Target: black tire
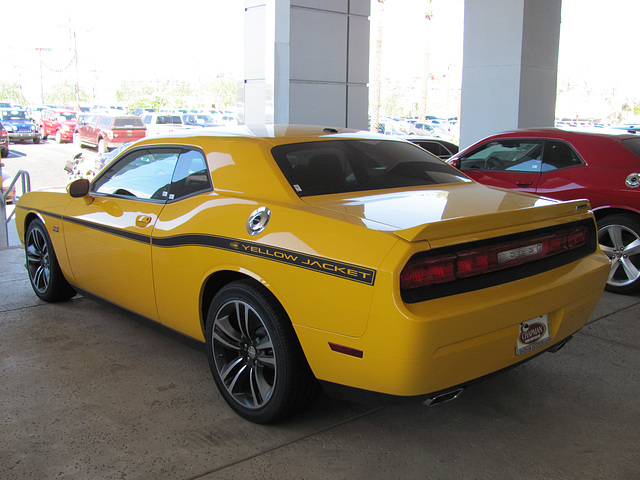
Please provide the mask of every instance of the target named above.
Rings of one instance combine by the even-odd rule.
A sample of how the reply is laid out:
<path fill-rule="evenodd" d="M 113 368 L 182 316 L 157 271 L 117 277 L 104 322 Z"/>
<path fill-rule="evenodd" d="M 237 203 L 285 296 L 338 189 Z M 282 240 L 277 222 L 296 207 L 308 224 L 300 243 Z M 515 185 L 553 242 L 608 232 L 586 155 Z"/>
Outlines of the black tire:
<path fill-rule="evenodd" d="M 207 317 L 206 338 L 208 359 L 212 374 L 219 390 L 228 405 L 242 417 L 256 423 L 268 423 L 278 421 L 307 409 L 321 388 L 312 373 L 287 315 L 283 308 L 268 290 L 250 280 L 240 280 L 229 284 L 220 290 L 211 303 Z"/>
<path fill-rule="evenodd" d="M 75 290 L 68 284 L 61 271 L 50 239 L 46 229 L 41 220 L 37 219 L 31 222 L 27 228 L 25 242 L 26 264 L 30 281 L 33 289 L 37 296 L 48 302 L 57 302 L 70 299 L 76 294 Z"/>
<path fill-rule="evenodd" d="M 605 289 L 613 293 L 626 294 L 637 292 L 640 288 L 640 223 L 634 218 L 628 215 L 620 214 L 615 214 L 602 218 L 598 223 L 598 238 L 601 249 L 611 259 L 611 269 Z"/>
<path fill-rule="evenodd" d="M 33 138 L 33 143 L 35 144 L 39 144 L 41 140 L 40 137 L 36 137 L 38 138 Z"/>
<path fill-rule="evenodd" d="M 60 131 L 56 129 L 55 138 L 56 143 L 61 144 L 62 142 L 62 136 Z"/>

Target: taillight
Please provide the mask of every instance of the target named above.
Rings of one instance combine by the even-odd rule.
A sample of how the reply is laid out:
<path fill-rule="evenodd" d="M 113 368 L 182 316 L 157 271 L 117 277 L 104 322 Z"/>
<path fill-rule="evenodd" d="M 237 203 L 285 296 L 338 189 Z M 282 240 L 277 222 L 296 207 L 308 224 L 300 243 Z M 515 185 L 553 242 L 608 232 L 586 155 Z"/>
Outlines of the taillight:
<path fill-rule="evenodd" d="M 532 262 L 582 247 L 588 243 L 588 228 L 583 225 L 562 229 L 554 232 L 516 240 L 500 242 L 494 245 L 471 248 L 465 248 L 442 255 L 412 258 L 404 268 L 400 276 L 400 285 L 402 290 L 407 290 L 455 281 L 502 270 Z"/>

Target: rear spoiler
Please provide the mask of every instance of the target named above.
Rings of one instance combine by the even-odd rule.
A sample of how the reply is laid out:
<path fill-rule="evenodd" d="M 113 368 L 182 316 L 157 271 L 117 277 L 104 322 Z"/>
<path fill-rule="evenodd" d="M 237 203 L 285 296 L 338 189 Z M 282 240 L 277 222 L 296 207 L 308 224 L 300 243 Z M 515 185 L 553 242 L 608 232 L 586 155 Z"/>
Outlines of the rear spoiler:
<path fill-rule="evenodd" d="M 538 227 L 532 225 L 539 222 L 556 221 L 557 224 L 584 219 L 590 208 L 589 201 L 585 199 L 546 204 L 542 206 L 535 206 L 524 209 L 502 211 L 468 217 L 452 218 L 395 231 L 395 235 L 409 242 L 429 241 L 434 249 L 439 240 L 472 235 L 478 239 L 483 238 L 482 233 L 489 230 L 494 231 L 504 229 L 513 229 L 518 230 L 519 225 L 531 225 L 533 229 Z M 526 216 L 522 213 L 526 211 Z"/>

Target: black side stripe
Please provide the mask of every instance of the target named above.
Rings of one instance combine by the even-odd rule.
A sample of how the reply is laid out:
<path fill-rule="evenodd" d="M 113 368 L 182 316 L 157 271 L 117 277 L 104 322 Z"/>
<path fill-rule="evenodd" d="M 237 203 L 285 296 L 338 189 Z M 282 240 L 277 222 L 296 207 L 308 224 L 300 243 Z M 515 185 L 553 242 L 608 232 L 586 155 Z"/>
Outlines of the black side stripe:
<path fill-rule="evenodd" d="M 374 285 L 376 273 L 374 269 L 364 268 L 356 265 L 340 262 L 267 245 L 219 236 L 199 234 L 189 234 L 167 237 L 153 237 L 152 242 L 153 246 L 167 248 L 186 246 L 200 246 L 221 249 L 261 258 L 315 271 L 321 273 L 330 275 L 369 285 Z"/>
<path fill-rule="evenodd" d="M 189 246 L 195 246 L 219 249 L 261 258 L 302 268 L 360 283 L 373 286 L 375 282 L 376 270 L 342 262 L 258 243 L 218 236 L 202 234 L 188 234 L 163 237 L 153 237 L 91 222 L 72 217 L 56 215 L 45 211 L 35 210 L 39 213 L 57 218 L 61 220 L 131 240 L 147 244 L 160 248 L 173 248 Z"/>

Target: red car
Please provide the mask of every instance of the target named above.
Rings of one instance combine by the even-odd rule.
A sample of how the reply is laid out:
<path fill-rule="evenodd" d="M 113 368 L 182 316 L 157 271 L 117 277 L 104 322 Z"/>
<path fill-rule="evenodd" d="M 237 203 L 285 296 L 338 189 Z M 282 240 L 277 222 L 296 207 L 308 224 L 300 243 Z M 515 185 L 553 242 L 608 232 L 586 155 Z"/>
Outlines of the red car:
<path fill-rule="evenodd" d="M 74 142 L 78 142 L 81 145 L 86 145 L 96 147 L 100 153 L 105 153 L 111 149 L 116 148 L 127 142 L 132 142 L 140 139 L 146 136 L 146 127 L 140 117 L 128 115 L 119 115 L 93 114 L 79 120 L 76 127 L 74 135 Z"/>
<path fill-rule="evenodd" d="M 76 112 L 71 110 L 59 109 L 43 109 L 40 114 L 39 127 L 41 139 L 46 140 L 48 136 L 54 136 L 57 143 L 67 142 L 72 141 L 77 121 Z"/>
<path fill-rule="evenodd" d="M 508 131 L 488 137 L 456 154 L 447 161 L 476 181 L 489 185 L 528 192 L 562 200 L 587 198 L 590 202 L 598 223 L 600 246 L 611 260 L 611 270 L 606 289 L 618 293 L 630 293 L 640 290 L 640 136 L 631 134 L 590 133 L 549 128 Z"/>

